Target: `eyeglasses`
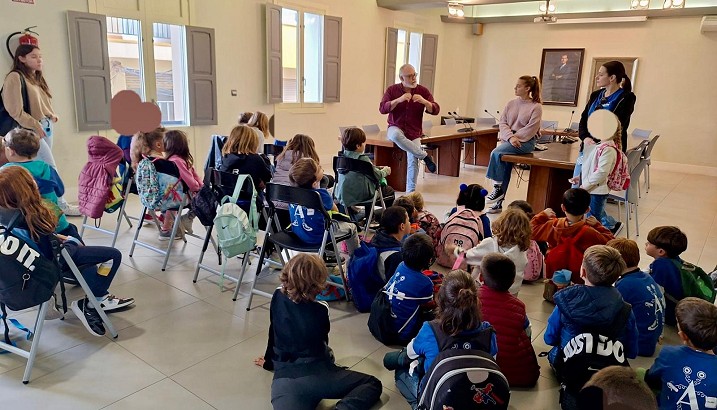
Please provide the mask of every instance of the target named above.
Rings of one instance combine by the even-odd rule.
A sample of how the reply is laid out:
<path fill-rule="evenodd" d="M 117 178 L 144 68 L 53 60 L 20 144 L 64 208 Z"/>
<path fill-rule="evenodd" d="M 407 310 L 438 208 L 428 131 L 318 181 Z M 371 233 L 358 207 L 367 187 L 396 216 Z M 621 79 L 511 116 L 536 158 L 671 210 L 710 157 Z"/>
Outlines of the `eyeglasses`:
<path fill-rule="evenodd" d="M 404 77 L 411 79 L 413 79 L 417 77 L 418 73 L 413 73 L 411 74 L 404 74 Z"/>

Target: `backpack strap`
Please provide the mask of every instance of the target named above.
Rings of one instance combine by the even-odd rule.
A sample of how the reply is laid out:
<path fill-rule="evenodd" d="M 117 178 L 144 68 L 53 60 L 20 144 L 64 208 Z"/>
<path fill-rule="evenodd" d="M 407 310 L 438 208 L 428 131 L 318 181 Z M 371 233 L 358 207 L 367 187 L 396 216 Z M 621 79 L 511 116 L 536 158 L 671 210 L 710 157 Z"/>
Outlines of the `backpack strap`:
<path fill-rule="evenodd" d="M 437 342 L 440 351 L 444 351 L 450 349 L 455 343 L 468 342 L 475 342 L 479 345 L 477 350 L 481 350 L 490 354 L 494 329 L 491 325 L 475 334 L 459 336 L 450 336 L 445 334 L 440 328 L 438 322 L 434 320 L 429 323 Z"/>
<path fill-rule="evenodd" d="M 230 201 L 236 204 L 239 200 L 239 196 L 246 181 L 248 181 L 251 189 L 250 211 L 248 215 L 248 218 L 255 232 L 258 230 L 258 217 L 256 201 L 257 199 L 257 192 L 253 180 L 249 174 L 239 174 L 233 191 L 232 196 L 224 196 L 220 202 L 220 206 Z"/>
<path fill-rule="evenodd" d="M 632 307 L 628 302 L 623 302 L 623 306 L 611 324 L 606 326 L 594 327 L 590 326 L 583 328 L 583 331 L 600 334 L 611 338 L 616 339 L 620 333 L 625 327 L 632 311 Z"/>
<path fill-rule="evenodd" d="M 61 252 L 64 247 L 62 242 L 55 234 L 51 234 L 48 238 L 52 248 L 53 252 L 53 261 L 60 271 L 62 273 L 62 266 L 60 262 Z M 63 314 L 67 313 L 68 309 L 65 284 L 61 275 L 59 282 L 61 291 L 61 297 L 63 312 Z"/>

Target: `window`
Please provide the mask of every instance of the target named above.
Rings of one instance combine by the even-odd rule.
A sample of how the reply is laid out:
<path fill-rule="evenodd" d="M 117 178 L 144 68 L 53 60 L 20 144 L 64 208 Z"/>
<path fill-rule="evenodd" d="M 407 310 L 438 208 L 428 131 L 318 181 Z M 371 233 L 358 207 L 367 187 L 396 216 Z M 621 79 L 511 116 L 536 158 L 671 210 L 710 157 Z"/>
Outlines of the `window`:
<path fill-rule="evenodd" d="M 152 23 L 154 67 L 146 67 L 143 58 L 142 28 L 140 20 L 107 16 L 108 53 L 110 60 L 110 68 L 111 90 L 113 97 L 118 91 L 129 90 L 136 92 L 142 99 L 155 101 L 160 108 L 163 125 L 188 125 L 188 108 L 185 31 L 183 26 L 160 23 Z M 145 70 L 153 70 L 154 88 L 147 87 L 147 81 L 151 81 Z M 154 90 L 154 97 L 146 95 L 148 89 Z"/>
<path fill-rule="evenodd" d="M 418 81 L 420 82 L 420 71 L 419 73 L 421 59 L 422 37 L 422 33 L 407 31 L 399 28 L 398 32 L 396 52 L 396 82 L 400 81 L 399 76 L 400 67 L 407 63 L 412 65 L 418 73 L 419 77 Z"/>
<path fill-rule="evenodd" d="M 287 8 L 281 8 L 282 22 L 282 75 L 283 103 L 323 103 L 323 57 L 324 19 L 323 15 Z"/>

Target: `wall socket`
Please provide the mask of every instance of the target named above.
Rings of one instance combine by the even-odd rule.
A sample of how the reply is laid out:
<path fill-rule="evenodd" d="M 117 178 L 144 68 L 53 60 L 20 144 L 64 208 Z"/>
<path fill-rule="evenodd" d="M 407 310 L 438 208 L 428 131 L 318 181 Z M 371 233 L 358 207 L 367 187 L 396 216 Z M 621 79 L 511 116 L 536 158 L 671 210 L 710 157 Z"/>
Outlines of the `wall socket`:
<path fill-rule="evenodd" d="M 233 89 L 231 91 L 230 90 L 231 96 L 236 97 L 238 94 L 237 90 Z"/>

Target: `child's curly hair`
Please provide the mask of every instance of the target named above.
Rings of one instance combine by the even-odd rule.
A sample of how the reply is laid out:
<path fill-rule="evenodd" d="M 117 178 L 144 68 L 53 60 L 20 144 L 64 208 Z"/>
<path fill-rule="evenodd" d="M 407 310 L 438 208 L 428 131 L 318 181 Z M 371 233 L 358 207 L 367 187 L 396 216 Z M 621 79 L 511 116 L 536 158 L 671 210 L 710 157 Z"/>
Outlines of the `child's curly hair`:
<path fill-rule="evenodd" d="M 493 222 L 491 227 L 493 235 L 496 239 L 500 247 L 510 247 L 518 244 L 521 251 L 525 251 L 530 247 L 531 231 L 530 221 L 525 212 L 518 208 L 508 208 Z"/>
<path fill-rule="evenodd" d="M 296 303 L 315 301 L 316 296 L 325 288 L 328 275 L 327 269 L 321 258 L 315 254 L 300 253 L 292 258 L 285 266 L 280 275 L 280 281 L 282 285 L 282 292 L 291 300 Z"/>

